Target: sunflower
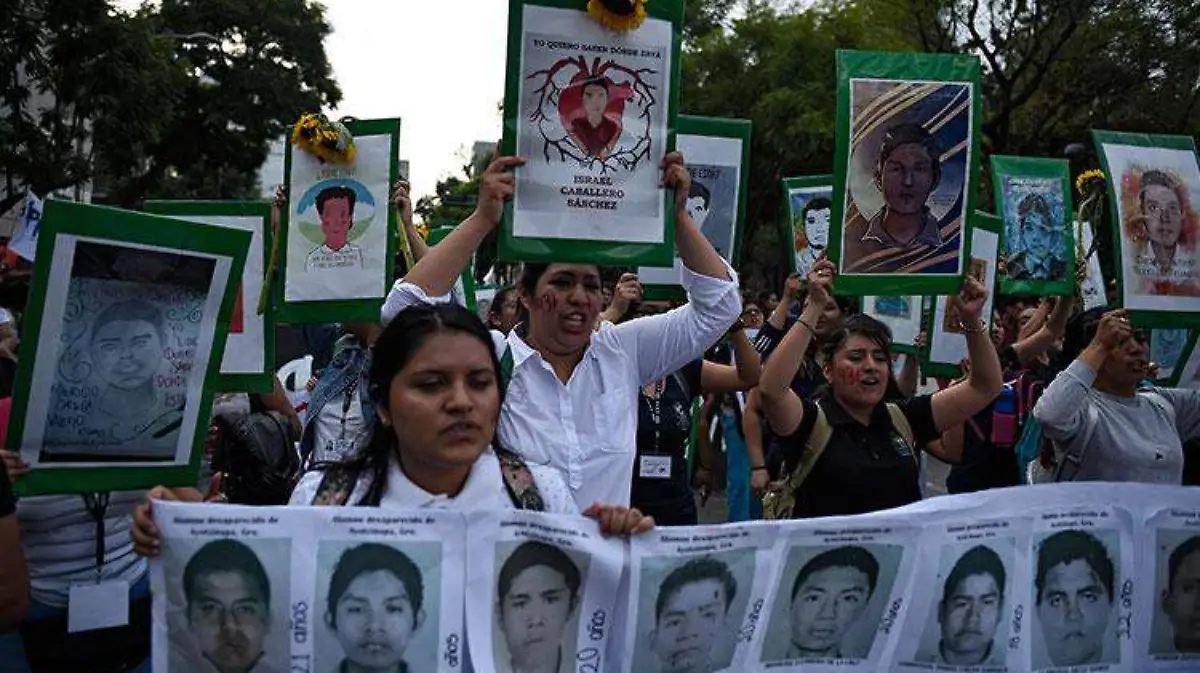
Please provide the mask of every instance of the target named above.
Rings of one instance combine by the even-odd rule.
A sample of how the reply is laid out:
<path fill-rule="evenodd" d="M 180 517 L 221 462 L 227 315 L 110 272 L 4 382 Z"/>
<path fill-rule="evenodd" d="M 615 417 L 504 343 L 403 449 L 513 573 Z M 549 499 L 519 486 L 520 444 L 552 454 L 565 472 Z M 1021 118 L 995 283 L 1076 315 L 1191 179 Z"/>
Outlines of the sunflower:
<path fill-rule="evenodd" d="M 343 123 L 336 121 L 330 121 L 323 114 L 304 114 L 293 128 L 291 143 L 303 150 L 315 156 L 323 163 L 352 164 L 356 157 L 356 150 L 351 133 Z"/>
<path fill-rule="evenodd" d="M 645 7 L 646 0 L 589 0 L 587 7 L 588 13 L 606 27 L 615 31 L 628 31 L 638 29 L 647 18 Z"/>
<path fill-rule="evenodd" d="M 1087 196 L 1098 191 L 1102 191 L 1106 185 L 1106 178 L 1102 170 L 1094 169 L 1080 174 L 1077 179 L 1075 185 L 1077 192 L 1083 196 Z"/>

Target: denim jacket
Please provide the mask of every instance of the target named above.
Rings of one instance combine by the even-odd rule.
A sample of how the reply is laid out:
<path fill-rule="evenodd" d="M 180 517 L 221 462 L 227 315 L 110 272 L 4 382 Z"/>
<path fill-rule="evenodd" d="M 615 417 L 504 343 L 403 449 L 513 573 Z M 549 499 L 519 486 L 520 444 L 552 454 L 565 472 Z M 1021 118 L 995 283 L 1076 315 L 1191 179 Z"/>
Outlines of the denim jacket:
<path fill-rule="evenodd" d="M 376 420 L 374 406 L 370 397 L 368 379 L 371 359 L 369 350 L 353 335 L 346 335 L 337 341 L 334 347 L 334 355 L 329 365 L 325 368 L 312 392 L 308 408 L 308 419 L 301 437 L 301 456 L 305 463 L 311 460 L 316 446 L 316 427 L 321 411 L 325 405 L 337 399 L 350 384 L 350 380 L 356 373 L 360 376 L 357 388 L 367 437 L 373 431 Z"/>

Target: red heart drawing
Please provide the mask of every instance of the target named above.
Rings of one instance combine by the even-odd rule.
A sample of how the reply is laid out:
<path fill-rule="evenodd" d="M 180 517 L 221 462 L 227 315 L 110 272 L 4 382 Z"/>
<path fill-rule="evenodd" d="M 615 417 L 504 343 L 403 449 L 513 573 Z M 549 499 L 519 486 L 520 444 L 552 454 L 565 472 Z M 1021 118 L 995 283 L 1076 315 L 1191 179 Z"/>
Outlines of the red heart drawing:
<path fill-rule="evenodd" d="M 596 76 L 582 71 L 575 75 L 559 97 L 558 109 L 563 128 L 568 131 L 573 143 L 590 157 L 604 159 L 611 153 L 622 132 L 624 105 L 632 94 L 632 87 L 627 83 L 617 84 L 604 75 Z"/>

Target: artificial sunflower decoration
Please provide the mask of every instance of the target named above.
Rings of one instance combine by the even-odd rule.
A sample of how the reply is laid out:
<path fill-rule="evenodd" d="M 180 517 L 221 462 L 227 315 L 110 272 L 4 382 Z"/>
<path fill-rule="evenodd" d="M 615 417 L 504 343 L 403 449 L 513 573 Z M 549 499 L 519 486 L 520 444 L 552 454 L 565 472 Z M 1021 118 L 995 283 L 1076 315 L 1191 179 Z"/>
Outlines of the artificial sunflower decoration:
<path fill-rule="evenodd" d="M 634 30 L 641 26 L 647 17 L 645 6 L 647 0 L 589 0 L 587 7 L 588 13 L 606 27 L 616 31 L 627 31 Z"/>
<path fill-rule="evenodd" d="M 1097 191 L 1102 191 L 1106 184 L 1106 179 L 1103 171 L 1096 169 L 1086 171 L 1078 176 L 1075 183 L 1075 188 L 1080 195 L 1086 197 Z"/>
<path fill-rule="evenodd" d="M 292 144 L 315 156 L 322 162 L 340 164 L 352 164 L 356 156 L 356 149 L 353 138 L 346 126 L 340 122 L 329 120 L 325 115 L 317 113 L 306 114 L 295 124 L 291 138 Z"/>

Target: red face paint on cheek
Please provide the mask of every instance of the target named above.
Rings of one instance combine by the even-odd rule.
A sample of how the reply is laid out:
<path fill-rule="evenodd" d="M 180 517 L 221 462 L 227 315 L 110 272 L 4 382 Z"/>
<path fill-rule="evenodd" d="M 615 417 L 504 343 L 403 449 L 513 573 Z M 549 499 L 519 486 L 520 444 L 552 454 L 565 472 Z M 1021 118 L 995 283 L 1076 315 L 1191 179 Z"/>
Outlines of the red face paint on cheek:
<path fill-rule="evenodd" d="M 538 302 L 539 308 L 544 312 L 550 313 L 556 311 L 558 304 L 558 299 L 553 293 L 547 292 L 539 297 Z"/>
<path fill-rule="evenodd" d="M 861 367 L 850 365 L 839 365 L 836 372 L 837 381 L 846 386 L 853 386 L 858 384 L 863 378 L 863 372 Z"/>

